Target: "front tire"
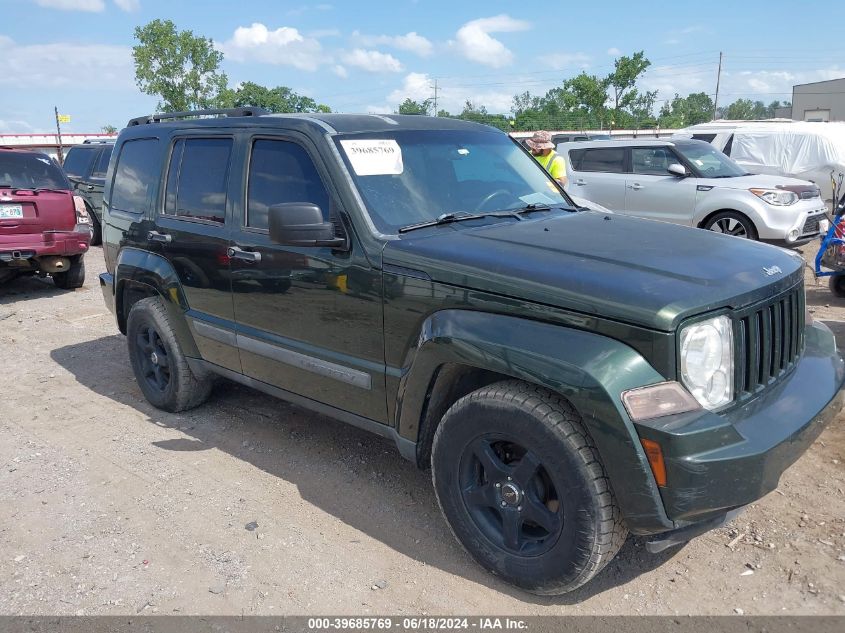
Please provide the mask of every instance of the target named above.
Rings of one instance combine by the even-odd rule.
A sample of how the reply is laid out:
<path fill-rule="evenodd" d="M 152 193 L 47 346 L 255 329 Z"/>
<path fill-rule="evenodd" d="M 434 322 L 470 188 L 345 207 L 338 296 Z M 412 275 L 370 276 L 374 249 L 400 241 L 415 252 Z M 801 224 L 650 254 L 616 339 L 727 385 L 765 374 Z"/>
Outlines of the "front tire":
<path fill-rule="evenodd" d="M 715 232 L 753 240 L 757 240 L 758 238 L 756 229 L 752 221 L 746 216 L 740 213 L 732 211 L 725 211 L 716 214 L 707 220 L 705 224 L 702 228 Z"/>
<path fill-rule="evenodd" d="M 100 222 L 89 205 L 87 208 L 91 224 L 91 233 L 90 246 L 97 246 L 102 244 L 102 227 Z"/>
<path fill-rule="evenodd" d="M 615 556 L 628 534 L 597 450 L 574 409 L 564 398 L 540 388 L 520 381 L 504 381 L 478 390 L 458 400 L 446 413 L 435 434 L 432 451 L 433 483 L 440 507 L 458 541 L 487 570 L 524 589 L 542 596 L 568 593 L 589 581 Z"/>
<path fill-rule="evenodd" d="M 71 258 L 71 266 L 67 271 L 59 273 L 51 273 L 55 286 L 61 289 L 73 289 L 83 287 L 85 278 L 85 265 L 83 256 L 79 255 Z"/>
<path fill-rule="evenodd" d="M 189 366 L 171 326 L 165 305 L 159 297 L 151 297 L 140 300 L 132 306 L 127 321 L 127 340 L 130 360 L 137 382 L 148 401 L 156 407 L 171 412 L 179 412 L 199 406 L 209 397 L 212 385 L 209 378 L 196 376 Z"/>

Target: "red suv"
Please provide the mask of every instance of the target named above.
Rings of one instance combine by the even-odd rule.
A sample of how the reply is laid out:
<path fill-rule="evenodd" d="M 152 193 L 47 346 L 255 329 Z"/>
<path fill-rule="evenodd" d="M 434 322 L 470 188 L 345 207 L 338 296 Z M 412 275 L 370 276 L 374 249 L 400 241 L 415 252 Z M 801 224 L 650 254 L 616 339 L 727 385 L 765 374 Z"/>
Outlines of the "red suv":
<path fill-rule="evenodd" d="M 8 281 L 21 274 L 50 273 L 57 287 L 65 289 L 82 287 L 85 274 L 83 256 L 89 247 L 91 236 L 90 221 L 83 198 L 73 195 L 71 185 L 59 166 L 47 154 L 20 149 L 0 148 L 0 284 Z"/>

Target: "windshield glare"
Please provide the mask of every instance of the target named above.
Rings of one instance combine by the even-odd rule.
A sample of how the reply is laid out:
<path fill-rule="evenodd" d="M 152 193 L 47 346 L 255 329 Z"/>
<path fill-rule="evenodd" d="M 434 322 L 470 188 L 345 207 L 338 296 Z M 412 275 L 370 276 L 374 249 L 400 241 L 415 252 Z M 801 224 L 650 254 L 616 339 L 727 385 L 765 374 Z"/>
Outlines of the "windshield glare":
<path fill-rule="evenodd" d="M 737 177 L 745 175 L 746 171 L 730 158 L 707 143 L 702 143 L 679 144 L 674 148 L 687 159 L 699 173 L 702 178 L 722 178 Z"/>
<path fill-rule="evenodd" d="M 384 233 L 396 233 L 400 227 L 434 220 L 445 213 L 479 213 L 523 208 L 527 205 L 572 205 L 534 159 L 521 150 L 508 136 L 496 132 L 456 130 L 412 130 L 359 135 L 341 135 L 336 140 L 339 150 L 362 196 L 376 227 Z"/>
<path fill-rule="evenodd" d="M 39 189 L 70 189 L 69 183 L 60 169 L 48 156 L 36 153 L 10 152 L 0 154 L 0 188 Z"/>

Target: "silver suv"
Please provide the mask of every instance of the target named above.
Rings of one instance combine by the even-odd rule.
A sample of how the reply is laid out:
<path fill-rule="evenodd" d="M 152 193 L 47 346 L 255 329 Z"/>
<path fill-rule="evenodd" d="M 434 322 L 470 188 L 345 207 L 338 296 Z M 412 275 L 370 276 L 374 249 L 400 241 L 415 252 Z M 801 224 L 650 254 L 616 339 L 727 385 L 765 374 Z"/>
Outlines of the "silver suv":
<path fill-rule="evenodd" d="M 785 246 L 796 246 L 809 241 L 827 229 L 826 210 L 817 186 L 810 182 L 786 177 L 750 174 L 731 159 L 706 142 L 694 140 L 629 140 L 567 143 L 559 145 L 558 152 L 566 158 L 569 183 L 566 189 L 573 194 L 600 204 L 614 211 L 646 218 L 697 227 Z"/>

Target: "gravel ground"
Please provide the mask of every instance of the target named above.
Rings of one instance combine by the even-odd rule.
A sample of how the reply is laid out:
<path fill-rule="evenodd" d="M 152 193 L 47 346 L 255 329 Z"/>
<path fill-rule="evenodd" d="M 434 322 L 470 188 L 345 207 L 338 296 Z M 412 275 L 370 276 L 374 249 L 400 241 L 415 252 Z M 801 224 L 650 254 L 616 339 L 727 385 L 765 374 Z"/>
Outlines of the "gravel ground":
<path fill-rule="evenodd" d="M 101 249 L 95 247 L 87 257 L 88 281 L 80 291 L 57 291 L 48 279 L 19 279 L 0 290 L 0 345 L 5 386 L 0 404 L 0 559 L 0 614 L 233 614 L 408 614 L 845 614 L 845 434 L 841 416 L 783 477 L 779 489 L 750 507 L 730 525 L 655 557 L 646 553 L 641 540 L 630 539 L 614 562 L 584 589 L 558 598 L 538 598 L 512 588 L 483 572 L 454 541 L 438 511 L 427 472 L 418 472 L 382 439 L 231 383 L 221 384 L 205 406 L 176 416 L 151 408 L 141 394 L 129 369 L 125 344 L 101 298 L 96 275 L 104 269 Z M 845 345 L 845 301 L 834 297 L 808 273 L 808 298 L 817 318 L 829 323 Z"/>

